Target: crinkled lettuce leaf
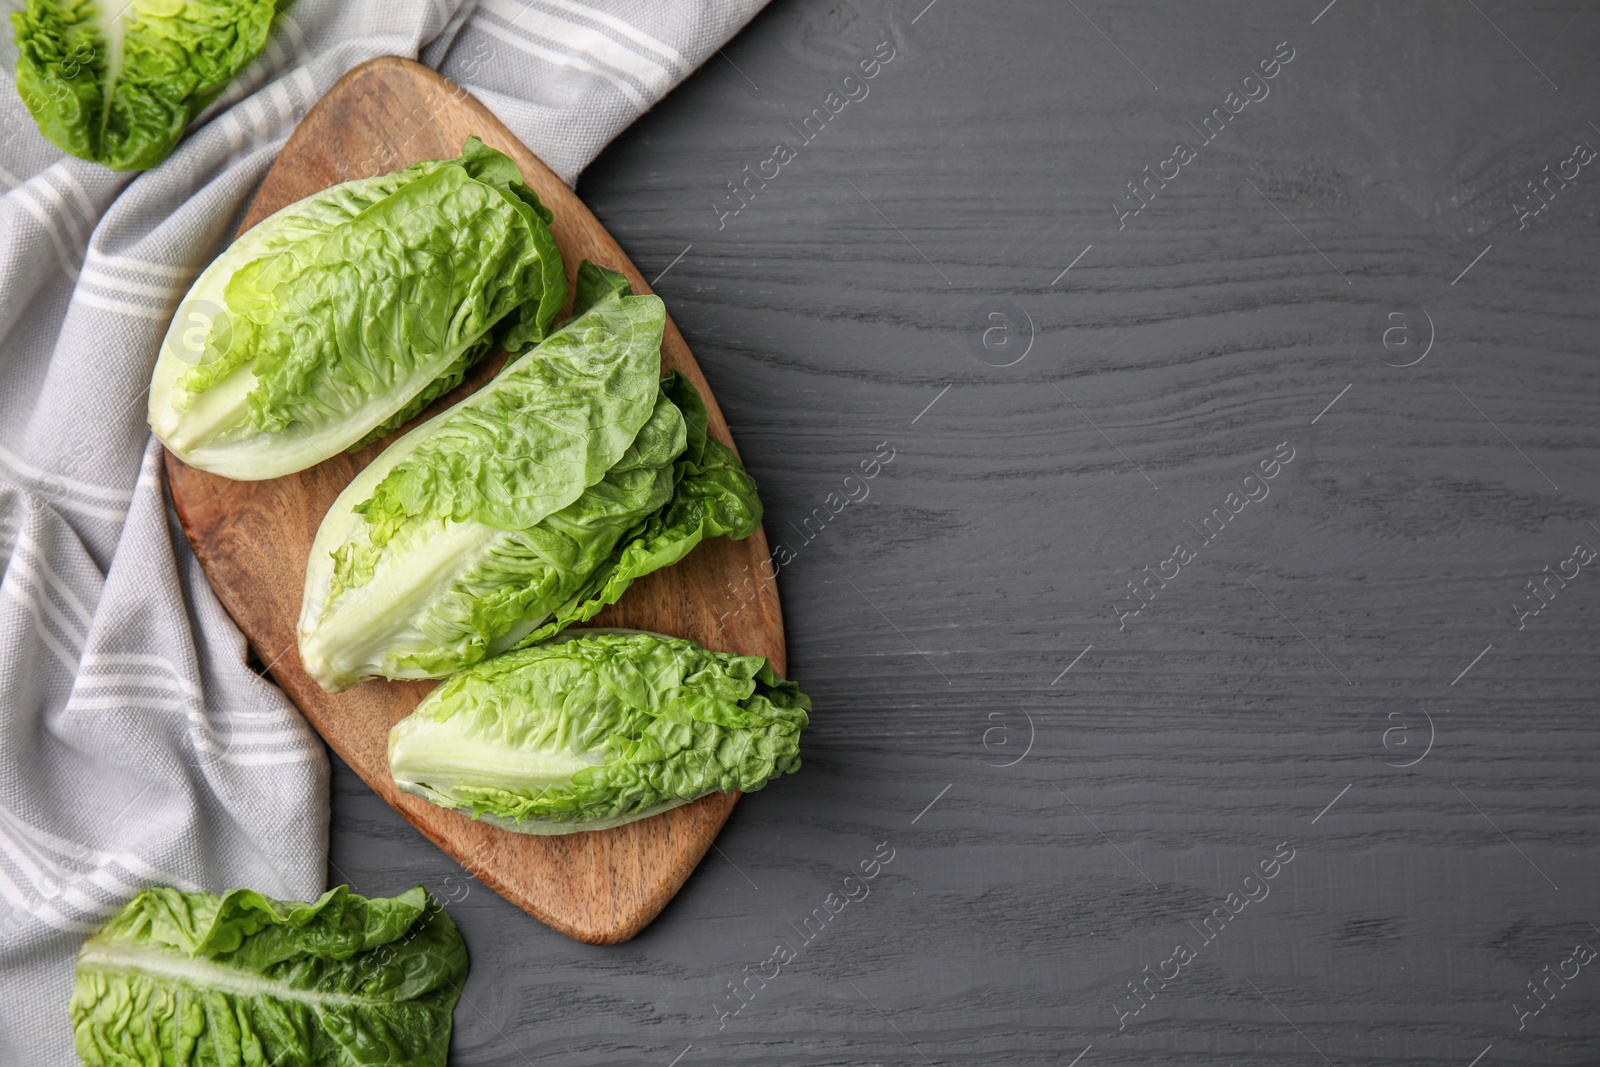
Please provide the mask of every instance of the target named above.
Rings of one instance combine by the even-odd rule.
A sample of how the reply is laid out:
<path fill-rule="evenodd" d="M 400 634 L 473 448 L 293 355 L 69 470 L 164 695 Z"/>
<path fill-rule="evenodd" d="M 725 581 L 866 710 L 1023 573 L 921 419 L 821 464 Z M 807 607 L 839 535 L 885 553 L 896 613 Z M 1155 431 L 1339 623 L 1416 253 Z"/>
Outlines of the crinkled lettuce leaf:
<path fill-rule="evenodd" d="M 73 155 L 122 170 L 143 169 L 158 165 L 179 142 L 186 127 L 265 46 L 276 6 L 271 0 L 27 0 L 25 8 L 11 15 L 18 55 L 16 77 L 18 93 L 47 140 Z"/>
<path fill-rule="evenodd" d="M 631 295 L 631 285 L 624 275 L 598 265 L 588 260 L 583 260 L 576 275 L 571 318 L 576 318 L 603 301 L 616 297 Z"/>
<path fill-rule="evenodd" d="M 659 347 L 666 313 L 657 297 L 613 299 L 578 318 L 427 429 L 404 459 L 390 468 L 359 509 L 372 528 L 374 545 L 381 548 L 398 528 L 419 518 L 472 519 L 503 529 L 524 529 L 572 502 L 622 458 L 656 408 Z"/>
<path fill-rule="evenodd" d="M 508 829 L 538 835 L 608 828 L 661 812 L 714 792 L 756 791 L 772 778 L 799 769 L 799 735 L 809 724 L 810 701 L 793 682 L 778 678 L 766 658 L 709 651 L 691 641 L 635 631 L 577 630 L 555 641 L 495 657 L 450 678 L 390 730 L 389 765 L 398 788 Z"/>
<path fill-rule="evenodd" d="M 620 540 L 610 556 L 569 599 L 553 610 L 550 617 L 520 641 L 519 648 L 541 641 L 572 624 L 588 620 L 605 607 L 616 602 L 636 578 L 678 562 L 704 539 L 722 536 L 737 540 L 750 536 L 759 527 L 762 511 L 755 484 L 732 450 L 707 434 L 708 412 L 694 385 L 676 371 L 664 378 L 661 391 L 679 410 L 685 419 L 687 447 L 675 463 L 676 486 L 669 503 Z"/>
<path fill-rule="evenodd" d="M 78 1056 L 95 1067 L 357 1067 L 363 1065 L 442 1067 L 446 1062 L 454 1007 L 469 969 L 465 947 L 452 921 L 420 886 L 394 898 L 363 898 L 342 885 L 313 902 L 277 901 L 250 890 L 234 890 L 220 896 L 158 887 L 140 893 L 80 950 L 71 1010 Z"/>
<path fill-rule="evenodd" d="M 636 577 L 675 562 L 707 536 L 748 537 L 759 525 L 761 508 L 754 484 L 731 451 L 706 435 L 707 410 L 692 386 L 678 374 L 659 379 L 659 347 L 666 314 L 658 298 L 630 296 L 597 268 L 580 267 L 576 318 L 469 398 L 398 440 L 348 486 L 328 512 L 312 548 L 298 633 L 302 662 L 313 678 L 332 691 L 371 677 L 436 678 L 543 638 L 615 601 Z"/>
<path fill-rule="evenodd" d="M 231 477 L 250 480 L 286 475 L 392 431 L 462 379 L 468 369 L 514 334 L 525 343 L 545 336 L 567 295 L 561 257 L 549 229 L 550 216 L 508 157 L 470 137 L 458 159 L 423 161 L 395 173 L 343 183 L 285 208 L 246 232 L 198 277 L 164 340 L 152 381 L 149 422 L 159 438 L 186 463 Z"/>

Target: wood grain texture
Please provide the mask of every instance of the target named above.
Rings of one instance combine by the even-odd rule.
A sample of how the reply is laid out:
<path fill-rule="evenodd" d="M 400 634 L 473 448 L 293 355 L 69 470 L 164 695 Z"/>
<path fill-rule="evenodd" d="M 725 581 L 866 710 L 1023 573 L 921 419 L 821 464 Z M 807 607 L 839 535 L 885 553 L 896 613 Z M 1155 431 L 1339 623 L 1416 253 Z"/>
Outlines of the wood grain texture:
<path fill-rule="evenodd" d="M 189 467 L 168 453 L 168 475 L 176 510 L 210 582 L 262 661 L 336 753 L 380 795 L 475 878 L 560 932 L 587 943 L 610 944 L 630 939 L 658 913 L 694 869 L 738 800 L 738 793 L 714 795 L 658 816 L 609 830 L 543 838 L 506 832 L 401 793 L 394 787 L 385 756 L 388 730 L 420 701 L 434 683 L 367 682 L 338 695 L 325 693 L 304 672 L 294 643 L 303 579 L 313 538 L 331 502 L 394 437 L 292 476 L 265 482 L 237 482 Z M 637 294 L 651 291 L 641 275 L 580 200 L 478 102 L 424 66 L 390 57 L 366 63 L 349 72 L 306 116 L 267 175 L 242 224 L 241 232 L 282 207 L 343 180 L 396 170 L 421 159 L 452 157 L 469 134 L 510 155 L 556 218 L 552 227 L 571 279 L 583 258 L 627 274 Z M 637 580 L 622 600 L 595 617 L 594 625 L 635 627 L 691 638 L 712 649 L 766 656 L 780 673 L 785 670 L 783 631 L 775 584 L 755 566 L 768 555 L 763 531 L 739 543 L 717 538 L 698 547 L 681 564 Z M 669 317 L 662 346 L 663 369 L 685 372 L 707 401 L 712 435 L 732 446 L 725 420 L 681 335 Z M 465 384 L 415 420 L 419 423 L 486 380 L 504 357 L 478 369 Z"/>
<path fill-rule="evenodd" d="M 638 939 L 602 953 L 564 941 L 470 884 L 451 907 L 474 955 L 451 1061 L 464 1067 L 810 1065 L 1070 1067 L 1180 1067 L 1470 1067 L 1585 1067 L 1600 1063 L 1600 972 L 1586 969 L 1521 1030 L 1512 1003 L 1582 940 L 1600 948 L 1600 582 L 1586 572 L 1519 632 L 1510 603 L 1600 521 L 1600 175 L 1581 177 L 1524 231 L 1511 208 L 1518 186 L 1598 134 L 1600 22 L 1591 4 L 1372 2 L 1311 2 L 1051 0 L 798 0 L 774 6 L 615 143 L 578 183 L 585 200 L 651 276 L 693 247 L 660 281 L 766 495 L 768 536 L 798 551 L 779 575 L 792 666 L 816 704 L 802 771 L 744 799 L 688 887 Z M 453 870 L 342 768 L 336 772 L 332 860 L 361 885 L 448 889 Z M 1120 232 L 1112 203 L 1286 39 L 1298 55 L 1201 155 Z M 1297 457 L 1124 631 L 1110 608 L 1282 440 Z M 1283 840 L 1299 850 L 1286 872 L 1125 1027 L 1113 1008 Z M 722 229 L 713 207 L 886 39 L 897 56 Z M 1038 331 L 1030 354 L 1009 369 L 980 363 L 973 348 L 997 299 L 1025 309 Z M 870 891 L 803 947 L 797 929 L 884 839 L 899 853 Z M 1390 314 L 1421 306 L 1438 327 L 1432 354 L 1408 370 L 1380 342 Z M 797 529 L 885 439 L 897 457 L 809 542 Z M 1389 728 L 1426 738 L 1425 710 L 1438 726 L 1432 753 L 1408 770 Z M 456 50 L 497 77 L 495 40 L 469 33 Z M 783 939 L 803 951 L 775 980 L 749 979 Z M 749 982 L 754 998 L 723 1023 L 730 982 Z"/>

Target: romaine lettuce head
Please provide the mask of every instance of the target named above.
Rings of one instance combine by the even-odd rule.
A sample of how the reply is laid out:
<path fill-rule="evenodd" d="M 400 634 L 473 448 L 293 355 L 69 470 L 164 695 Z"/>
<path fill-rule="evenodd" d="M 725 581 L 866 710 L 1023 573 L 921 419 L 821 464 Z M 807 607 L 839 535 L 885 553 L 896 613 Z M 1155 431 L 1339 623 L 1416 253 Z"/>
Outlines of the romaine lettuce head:
<path fill-rule="evenodd" d="M 308 673 L 330 691 L 373 677 L 438 678 L 587 618 L 621 595 L 635 577 L 675 562 L 707 536 L 748 537 L 759 525 L 761 510 L 754 484 L 731 451 L 706 435 L 706 407 L 682 376 L 657 377 L 665 311 L 657 297 L 622 295 L 627 289 L 588 285 L 600 272 L 586 263 L 580 273 L 579 315 L 469 398 L 402 437 L 354 479 L 328 511 L 312 548 L 298 630 L 301 659 Z"/>
<path fill-rule="evenodd" d="M 140 893 L 80 950 L 71 1009 L 77 1055 L 95 1067 L 220 1067 L 224 1065 L 339 1067 L 363 1065 L 442 1067 L 446 1061 L 454 1008 L 469 970 L 465 947 L 452 921 L 420 886 L 394 898 L 362 898 L 341 885 L 314 902 L 277 901 L 250 890 L 233 890 L 221 896 L 158 887 Z"/>
<path fill-rule="evenodd" d="M 246 232 L 198 277 L 168 331 L 153 375 L 148 416 L 156 435 L 187 464 L 234 478 L 253 481 L 293 473 L 393 430 L 458 383 L 471 366 L 503 342 L 515 347 L 543 339 L 568 295 L 561 258 L 548 226 L 551 216 L 508 157 L 470 137 L 460 158 L 420 162 L 395 173 L 343 183 L 284 208 Z"/>
<path fill-rule="evenodd" d="M 766 658 L 709 651 L 695 642 L 636 631 L 572 631 L 555 641 L 502 655 L 462 672 L 440 686 L 389 732 L 389 766 L 398 788 L 510 830 L 538 835 L 603 829 L 644 818 L 714 792 L 755 791 L 773 777 L 799 769 L 799 736 L 809 723 L 810 702 L 793 682 L 777 678 Z"/>
<path fill-rule="evenodd" d="M 16 82 L 19 95 L 47 140 L 73 155 L 124 170 L 150 168 L 161 162 L 179 141 L 186 127 L 264 47 L 276 7 L 272 0 L 27 0 L 25 8 L 11 15 L 17 50 Z"/>

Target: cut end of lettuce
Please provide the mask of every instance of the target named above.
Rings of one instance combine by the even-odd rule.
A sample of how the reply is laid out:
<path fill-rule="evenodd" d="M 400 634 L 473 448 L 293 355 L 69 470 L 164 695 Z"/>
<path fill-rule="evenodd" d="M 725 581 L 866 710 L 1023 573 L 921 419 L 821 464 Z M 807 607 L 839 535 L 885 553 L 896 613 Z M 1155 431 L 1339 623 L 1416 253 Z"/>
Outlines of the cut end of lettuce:
<path fill-rule="evenodd" d="M 778 678 L 765 658 L 713 652 L 690 641 L 636 631 L 598 630 L 573 633 L 556 642 L 502 655 L 452 677 L 390 731 L 390 771 L 400 789 L 518 833 L 557 834 L 604 829 L 645 818 L 715 792 L 756 791 L 772 778 L 800 768 L 799 736 L 809 723 L 810 702 L 792 682 Z"/>
<path fill-rule="evenodd" d="M 549 214 L 507 156 L 470 137 L 457 159 L 424 161 L 395 173 L 343 183 L 284 208 L 245 233 L 201 274 L 180 306 L 163 342 L 151 383 L 149 422 L 159 439 L 185 463 L 235 479 L 254 480 L 287 475 L 391 432 L 453 386 L 510 332 L 542 340 L 568 293 L 561 259 L 548 226 Z"/>

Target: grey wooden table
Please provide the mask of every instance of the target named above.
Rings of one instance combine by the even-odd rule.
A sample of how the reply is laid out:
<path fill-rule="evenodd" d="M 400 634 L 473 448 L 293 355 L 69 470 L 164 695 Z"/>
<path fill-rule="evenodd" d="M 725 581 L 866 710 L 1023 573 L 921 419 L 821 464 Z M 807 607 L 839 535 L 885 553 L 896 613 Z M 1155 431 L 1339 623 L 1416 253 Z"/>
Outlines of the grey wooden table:
<path fill-rule="evenodd" d="M 769 508 L 794 675 L 816 701 L 802 772 L 744 800 L 702 866 L 651 929 L 620 948 L 587 948 L 544 928 L 469 879 L 341 767 L 336 777 L 331 877 L 379 893 L 421 882 L 449 901 L 473 954 L 451 1061 L 460 1064 L 1402 1064 L 1600 1064 L 1600 804 L 1596 642 L 1600 627 L 1600 365 L 1596 223 L 1600 136 L 1600 10 L 1594 3 L 1414 2 L 802 2 L 776 5 L 602 156 L 578 189 L 657 285 L 716 389 Z"/>

